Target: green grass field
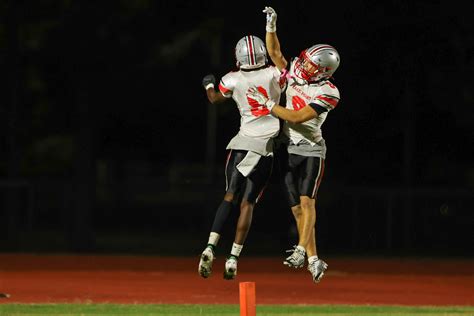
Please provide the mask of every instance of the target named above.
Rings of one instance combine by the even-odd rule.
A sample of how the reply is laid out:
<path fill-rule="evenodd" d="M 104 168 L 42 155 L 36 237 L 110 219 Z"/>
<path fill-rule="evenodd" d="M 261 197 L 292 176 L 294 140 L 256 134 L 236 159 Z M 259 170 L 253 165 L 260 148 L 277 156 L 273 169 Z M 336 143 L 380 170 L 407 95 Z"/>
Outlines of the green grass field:
<path fill-rule="evenodd" d="M 196 315 L 240 315 L 239 305 L 191 305 L 187 304 L 177 305 L 142 304 L 138 305 L 102 304 L 2 304 L 0 307 L 0 316 L 27 315 L 103 315 L 174 315 L 181 315 L 185 316 Z M 312 315 L 329 315 L 333 316 L 338 315 L 356 315 L 360 316 L 367 315 L 373 316 L 380 315 L 474 315 L 474 306 L 470 307 L 412 307 L 390 306 L 361 306 L 339 305 L 321 305 L 317 306 L 311 305 L 264 305 L 262 306 L 257 306 L 257 315 L 262 316 L 284 315 L 289 316 Z"/>

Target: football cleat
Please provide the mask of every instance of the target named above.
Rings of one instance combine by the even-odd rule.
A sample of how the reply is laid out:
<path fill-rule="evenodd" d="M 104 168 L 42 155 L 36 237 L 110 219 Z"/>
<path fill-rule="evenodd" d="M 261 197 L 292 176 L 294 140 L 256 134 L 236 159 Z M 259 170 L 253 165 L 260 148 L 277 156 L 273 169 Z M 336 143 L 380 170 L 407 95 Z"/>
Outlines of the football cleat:
<path fill-rule="evenodd" d="M 309 263 L 308 268 L 307 266 L 308 271 L 312 274 L 313 281 L 316 283 L 319 283 L 328 267 L 327 263 L 320 259 L 318 259 Z"/>
<path fill-rule="evenodd" d="M 235 256 L 231 256 L 227 258 L 225 265 L 224 275 L 224 279 L 229 280 L 233 280 L 237 274 L 237 259 Z"/>
<path fill-rule="evenodd" d="M 300 246 L 294 246 L 294 249 L 288 250 L 285 252 L 292 252 L 292 254 L 288 257 L 287 257 L 283 263 L 288 266 L 294 268 L 300 268 L 304 266 L 305 258 L 306 253 L 304 248 Z"/>
<path fill-rule="evenodd" d="M 203 251 L 201 255 L 199 264 L 198 271 L 201 277 L 206 278 L 207 278 L 211 275 L 212 271 L 212 266 L 214 259 L 215 259 L 213 250 L 209 247 L 206 247 L 204 251 Z"/>

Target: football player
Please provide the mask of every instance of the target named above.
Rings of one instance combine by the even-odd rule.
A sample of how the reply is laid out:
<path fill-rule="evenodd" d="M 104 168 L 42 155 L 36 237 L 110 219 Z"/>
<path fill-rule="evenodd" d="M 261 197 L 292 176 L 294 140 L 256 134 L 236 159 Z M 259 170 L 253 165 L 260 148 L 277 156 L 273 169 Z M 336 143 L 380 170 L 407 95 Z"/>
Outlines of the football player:
<path fill-rule="evenodd" d="M 224 223 L 230 214 L 233 202 L 240 196 L 240 213 L 237 224 L 234 241 L 230 253 L 225 262 L 224 278 L 229 280 L 234 279 L 237 273 L 237 262 L 239 258 L 251 224 L 253 211 L 271 175 L 273 164 L 273 140 L 280 132 L 280 123 L 278 118 L 271 114 L 269 109 L 246 95 L 249 88 L 254 87 L 269 100 L 278 103 L 286 81 L 277 67 L 268 64 L 267 53 L 265 45 L 261 39 L 252 35 L 248 35 L 239 40 L 235 48 L 237 71 L 231 71 L 221 78 L 217 92 L 215 88 L 215 78 L 213 74 L 203 77 L 203 85 L 206 90 L 207 96 L 211 103 L 219 103 L 230 98 L 235 101 L 241 116 L 239 132 L 227 144 L 228 155 L 225 167 L 226 187 L 223 199 L 217 209 L 209 237 L 207 245 L 201 255 L 198 270 L 199 274 L 206 279 L 211 275 L 213 262 L 215 258 L 215 248 L 218 243 Z"/>
<path fill-rule="evenodd" d="M 321 128 L 329 112 L 338 105 L 340 98 L 338 89 L 330 80 L 341 62 L 337 51 L 333 46 L 326 44 L 317 44 L 306 49 L 289 63 L 282 54 L 279 40 L 276 33 L 276 26 L 277 14 L 273 8 L 266 6 L 263 11 L 266 15 L 266 43 L 269 55 L 274 64 L 284 73 L 288 80 L 286 91 L 286 107 L 281 106 L 275 101 L 271 100 L 254 88 L 250 88 L 247 95 L 268 108 L 275 115 L 284 120 L 283 132 L 287 140 L 287 155 L 282 162 L 284 181 L 291 209 L 295 219 L 299 236 L 298 245 L 288 252 L 292 253 L 284 260 L 284 264 L 290 267 L 297 268 L 303 267 L 306 254 L 308 258 L 308 269 L 312 275 L 313 281 L 317 283 L 321 280 L 328 266 L 323 260 L 319 259 L 317 251 L 315 227 L 316 221 L 316 196 L 323 176 L 326 153 L 326 147 Z"/>

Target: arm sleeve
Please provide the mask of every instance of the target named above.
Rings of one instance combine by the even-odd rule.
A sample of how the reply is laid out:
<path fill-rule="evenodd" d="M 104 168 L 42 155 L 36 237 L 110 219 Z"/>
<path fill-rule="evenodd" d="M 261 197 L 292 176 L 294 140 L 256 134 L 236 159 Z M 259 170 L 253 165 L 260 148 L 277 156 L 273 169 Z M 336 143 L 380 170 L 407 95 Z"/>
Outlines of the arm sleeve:
<path fill-rule="evenodd" d="M 318 114 L 319 116 L 322 113 L 329 111 L 328 110 L 327 108 L 320 105 L 316 103 L 309 103 L 309 107 L 310 105 Z"/>

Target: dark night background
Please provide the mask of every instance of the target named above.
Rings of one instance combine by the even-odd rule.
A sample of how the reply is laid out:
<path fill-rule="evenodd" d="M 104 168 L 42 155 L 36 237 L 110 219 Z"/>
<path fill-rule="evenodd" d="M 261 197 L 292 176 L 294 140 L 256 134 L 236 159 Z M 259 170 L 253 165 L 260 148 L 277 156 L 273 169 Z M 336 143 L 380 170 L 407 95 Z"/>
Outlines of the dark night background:
<path fill-rule="evenodd" d="M 205 74 L 214 73 L 218 79 L 235 68 L 234 47 L 239 38 L 251 33 L 265 39 L 264 5 L 271 5 L 278 13 L 277 31 L 286 58 L 297 56 L 302 50 L 317 43 L 333 44 L 341 54 L 341 64 L 334 77 L 341 94 L 341 102 L 324 123 L 323 134 L 328 145 L 325 177 L 318 195 L 318 241 L 320 254 L 449 255 L 472 256 L 474 212 L 474 40 L 473 5 L 466 1 L 364 1 L 360 2 L 292 1 L 227 5 L 221 2 L 128 0 L 117 1 L 1 0 L 0 49 L 1 84 L 0 203 L 0 251 L 138 252 L 156 254 L 174 253 L 197 256 L 205 245 L 216 207 L 224 194 L 225 145 L 238 130 L 240 117 L 233 101 L 214 106 L 209 105 L 200 81 Z M 294 241 L 293 220 L 285 201 L 276 170 L 254 213 L 254 221 L 243 254 L 267 254 L 282 256 Z M 226 253 L 232 241 L 235 225 L 230 219 L 221 252 Z"/>

